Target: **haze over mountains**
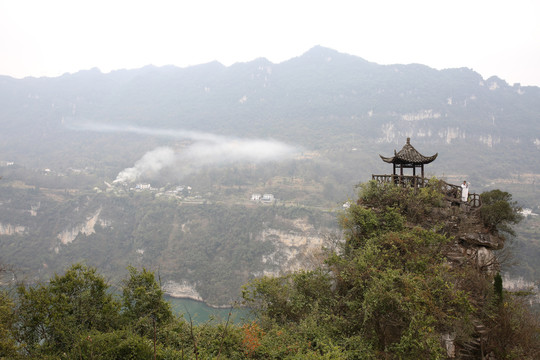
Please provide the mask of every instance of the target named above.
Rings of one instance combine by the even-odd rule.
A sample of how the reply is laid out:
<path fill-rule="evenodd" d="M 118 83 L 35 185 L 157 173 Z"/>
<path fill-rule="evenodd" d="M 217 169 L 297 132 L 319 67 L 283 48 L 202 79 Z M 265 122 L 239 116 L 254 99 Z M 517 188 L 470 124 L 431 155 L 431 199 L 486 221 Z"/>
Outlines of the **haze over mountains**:
<path fill-rule="evenodd" d="M 226 67 L 216 62 L 186 68 L 149 66 L 135 70 L 120 70 L 105 74 L 96 69 L 50 78 L 0 78 L 0 208 L 0 261 L 12 260 L 35 279 L 44 278 L 81 258 L 115 276 L 129 264 L 160 267 L 164 280 L 196 289 L 200 297 L 220 305 L 235 297 L 234 291 L 252 276 L 296 267 L 304 254 L 320 246 L 325 234 L 335 223 L 329 213 L 348 199 L 356 184 L 370 179 L 371 173 L 382 174 L 392 171 L 377 155 L 389 156 L 404 145 L 407 137 L 424 156 L 439 153 L 437 160 L 426 168 L 427 174 L 445 178 L 451 182 L 472 181 L 472 192 L 503 184 L 523 205 L 536 209 L 540 200 L 535 186 L 540 179 L 540 88 L 511 85 L 496 77 L 485 79 L 469 68 L 436 70 L 420 64 L 383 66 L 327 48 L 315 47 L 302 55 L 276 65 L 262 58 Z M 257 193 L 275 195 L 277 207 L 262 207 L 248 200 Z M 136 192 L 133 187 L 150 183 L 160 192 Z M 527 250 L 535 255 L 536 246 Z"/>
<path fill-rule="evenodd" d="M 2 76 L 0 84 L 1 101 L 0 120 L 3 130 L 0 135 L 0 150 L 5 159 L 40 167 L 99 166 L 128 167 L 156 146 L 195 139 L 187 132 L 194 132 L 248 139 L 273 139 L 308 151 L 348 146 L 364 151 L 387 152 L 402 145 L 408 136 L 419 149 L 442 154 L 434 170 L 449 173 L 471 173 L 486 163 L 503 173 L 538 171 L 538 162 L 534 161 L 540 145 L 539 125 L 540 103 L 540 88 L 506 84 L 504 80 L 494 77 L 486 80 L 470 69 L 435 70 L 419 64 L 382 66 L 326 48 L 316 47 L 301 56 L 279 64 L 260 59 L 227 67 L 215 62 L 186 68 L 148 66 L 137 70 L 122 70 L 104 74 L 95 69 L 53 78 L 28 78 L 20 80 Z M 468 158 L 469 166 L 453 160 L 471 152 L 478 156 Z M 102 152 L 119 154 L 107 164 L 100 164 L 99 159 L 107 156 Z M 77 160 L 65 161 L 65 153 L 78 152 Z M 501 168 L 500 164 L 512 166 Z"/>

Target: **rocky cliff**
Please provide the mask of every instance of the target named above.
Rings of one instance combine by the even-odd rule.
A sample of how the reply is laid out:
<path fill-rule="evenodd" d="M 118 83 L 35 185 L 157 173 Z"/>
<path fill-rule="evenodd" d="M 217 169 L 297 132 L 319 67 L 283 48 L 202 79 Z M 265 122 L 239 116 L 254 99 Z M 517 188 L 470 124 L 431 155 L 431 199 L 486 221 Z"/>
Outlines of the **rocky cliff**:
<path fill-rule="evenodd" d="M 501 250 L 504 246 L 505 237 L 496 232 L 491 231 L 484 225 L 480 215 L 480 208 L 473 208 L 469 205 L 465 203 L 456 205 L 449 201 L 445 201 L 445 207 L 441 210 L 440 215 L 445 217 L 445 230 L 448 234 L 452 235 L 454 239 L 447 252 L 448 259 L 455 265 L 461 265 L 467 262 L 473 264 L 480 270 L 489 274 L 493 274 L 499 271 L 499 266 L 494 253 L 495 250 Z"/>

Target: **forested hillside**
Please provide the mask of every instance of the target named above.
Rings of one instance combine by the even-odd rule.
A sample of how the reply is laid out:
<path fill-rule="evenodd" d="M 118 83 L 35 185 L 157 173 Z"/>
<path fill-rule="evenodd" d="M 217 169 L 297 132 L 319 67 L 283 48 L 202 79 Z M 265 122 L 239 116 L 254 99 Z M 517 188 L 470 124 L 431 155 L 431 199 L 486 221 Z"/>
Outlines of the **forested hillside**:
<path fill-rule="evenodd" d="M 123 195 L 105 194 L 72 194 L 63 191 L 55 192 L 49 190 L 4 188 L 2 192 L 0 214 L 2 224 L 14 224 L 12 234 L 5 225 L 0 250 L 4 262 L 14 265 L 18 279 L 32 282 L 45 279 L 76 262 L 83 262 L 95 267 L 115 281 L 123 277 L 127 266 L 144 266 L 159 271 L 161 278 L 170 285 L 169 290 L 179 296 L 186 296 L 185 292 L 173 290 L 182 286 L 192 289 L 187 295 L 218 305 L 229 304 L 238 299 L 240 287 L 257 274 L 276 273 L 299 265 L 307 252 L 321 248 L 321 238 L 335 228 L 335 216 L 316 209 L 256 204 L 251 206 L 230 204 L 181 202 L 178 198 L 158 197 L 148 191 Z M 283 242 L 297 238 L 296 243 L 288 244 Z"/>
<path fill-rule="evenodd" d="M 520 219 L 510 194 L 496 190 L 481 194 L 487 207 L 475 210 L 466 204 L 457 204 L 446 194 L 440 181 L 433 179 L 424 188 L 415 188 L 371 183 L 363 184 L 356 198 L 339 219 L 346 240 L 327 247 L 323 262 L 311 270 L 300 270 L 281 276 L 262 276 L 244 286 L 243 303 L 254 310 L 256 319 L 243 322 L 227 320 L 219 324 L 211 323 L 195 326 L 189 313 L 179 318 L 173 316 L 153 272 L 131 267 L 121 286 L 121 296 L 110 295 L 108 282 L 94 269 L 77 264 L 48 282 L 29 287 L 19 286 L 16 297 L 0 291 L 0 355 L 12 358 L 48 358 L 147 359 L 151 357 L 158 359 L 437 359 L 536 359 L 540 353 L 539 323 L 526 304 L 527 293 L 504 291 L 501 278 L 492 263 L 488 265 L 468 250 L 459 259 L 452 254 L 455 245 L 462 245 L 459 234 L 470 231 L 467 219 L 474 218 L 480 232 L 504 241 L 501 230 L 512 231 L 511 226 Z"/>
<path fill-rule="evenodd" d="M 173 291 L 178 289 L 220 306 L 239 296 L 239 285 L 256 275 L 294 269 L 330 237 L 335 229 L 335 214 L 354 194 L 355 184 L 392 171 L 377 155 L 389 156 L 409 138 L 422 153 L 440 155 L 425 171 L 457 185 L 467 178 L 476 193 L 496 188 L 510 191 L 522 206 L 539 213 L 540 196 L 536 184 L 540 181 L 539 144 L 540 88 L 509 84 L 495 76 L 487 80 L 468 68 L 436 70 L 419 64 L 381 65 L 317 46 L 300 56 L 275 65 L 264 58 L 227 67 L 215 62 L 184 68 L 150 66 L 133 70 L 120 70 L 105 74 L 96 69 L 50 78 L 0 79 L 0 261 L 15 265 L 19 279 L 44 280 L 78 260 L 99 268 L 108 278 L 119 279 L 129 264 L 146 266 L 158 272 Z M 538 240 L 534 235 L 538 224 L 533 215 L 519 227 L 513 254 L 523 264 L 513 269 L 530 280 L 539 277 Z M 268 203 L 250 200 L 266 194 L 275 199 Z"/>

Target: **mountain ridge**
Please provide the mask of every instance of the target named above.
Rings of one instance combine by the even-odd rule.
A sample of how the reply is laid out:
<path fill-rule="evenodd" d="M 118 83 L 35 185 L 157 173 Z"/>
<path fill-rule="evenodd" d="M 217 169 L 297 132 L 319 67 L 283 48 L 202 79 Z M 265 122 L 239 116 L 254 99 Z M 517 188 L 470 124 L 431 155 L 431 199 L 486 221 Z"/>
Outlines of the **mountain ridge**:
<path fill-rule="evenodd" d="M 481 157 L 464 166 L 470 174 L 486 163 L 497 163 L 515 168 L 514 172 L 540 172 L 540 166 L 533 160 L 540 149 L 540 88 L 509 85 L 498 77 L 482 78 L 480 74 L 466 68 L 437 70 L 421 64 L 380 65 L 332 49 L 316 46 L 299 56 L 275 65 L 262 57 L 246 63 L 236 63 L 227 67 L 215 61 L 185 68 L 148 66 L 135 70 L 117 70 L 104 75 L 96 68 L 54 78 L 34 78 L 16 79 L 0 76 L 0 125 L 4 130 L 0 135 L 0 151 L 6 160 L 38 167 L 56 168 L 79 167 L 96 154 L 100 157 L 108 157 L 110 153 L 124 154 L 123 158 L 132 161 L 131 152 L 136 157 L 158 144 L 171 144 L 163 139 L 134 137 L 123 134 L 77 132 L 72 129 L 80 124 L 90 123 L 154 127 L 164 129 L 186 129 L 238 137 L 272 138 L 316 150 L 336 149 L 336 144 L 364 151 L 384 152 L 390 144 L 399 147 L 406 137 L 412 137 L 415 144 L 444 152 L 453 152 L 460 158 L 474 152 Z M 464 167 L 449 158 L 444 169 L 434 166 L 437 172 L 455 173 Z M 61 154 L 73 153 L 74 149 L 85 159 L 68 165 Z M 107 162 L 112 166 L 111 171 L 118 171 L 127 165 L 123 159 L 114 158 Z M 510 151 L 523 160 L 516 162 Z M 141 147 L 140 140 L 147 144 Z"/>

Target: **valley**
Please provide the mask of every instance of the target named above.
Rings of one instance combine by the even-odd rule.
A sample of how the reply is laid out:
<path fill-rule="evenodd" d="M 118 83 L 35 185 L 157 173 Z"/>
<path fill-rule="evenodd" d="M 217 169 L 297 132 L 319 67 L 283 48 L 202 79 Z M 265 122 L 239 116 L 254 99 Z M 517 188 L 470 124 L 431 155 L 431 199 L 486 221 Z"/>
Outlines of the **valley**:
<path fill-rule="evenodd" d="M 440 155 L 426 170 L 426 177 L 435 176 L 455 185 L 467 180 L 476 194 L 497 188 L 510 192 L 522 207 L 539 214 L 540 88 L 508 84 L 497 77 L 486 79 L 468 68 L 435 70 L 423 65 L 380 65 L 318 46 L 300 56 L 276 65 L 264 59 L 226 67 L 216 62 L 187 68 L 155 67 L 102 73 L 96 69 L 50 78 L 0 79 L 0 261 L 16 268 L 17 279 L 31 284 L 45 279 L 79 261 L 96 267 L 114 283 L 125 276 L 127 265 L 146 267 L 158 273 L 163 284 L 171 284 L 171 294 L 201 299 L 211 305 L 228 305 L 238 298 L 242 285 L 259 275 L 283 273 L 319 263 L 321 246 L 330 247 L 341 238 L 336 219 L 346 202 L 356 197 L 356 185 L 371 180 L 371 174 L 389 174 L 392 169 L 379 158 L 400 149 L 408 136 L 419 152 Z M 531 282 L 540 277 L 538 216 L 530 215 L 518 226 L 512 248 L 519 265 L 509 263 L 507 272 Z"/>

